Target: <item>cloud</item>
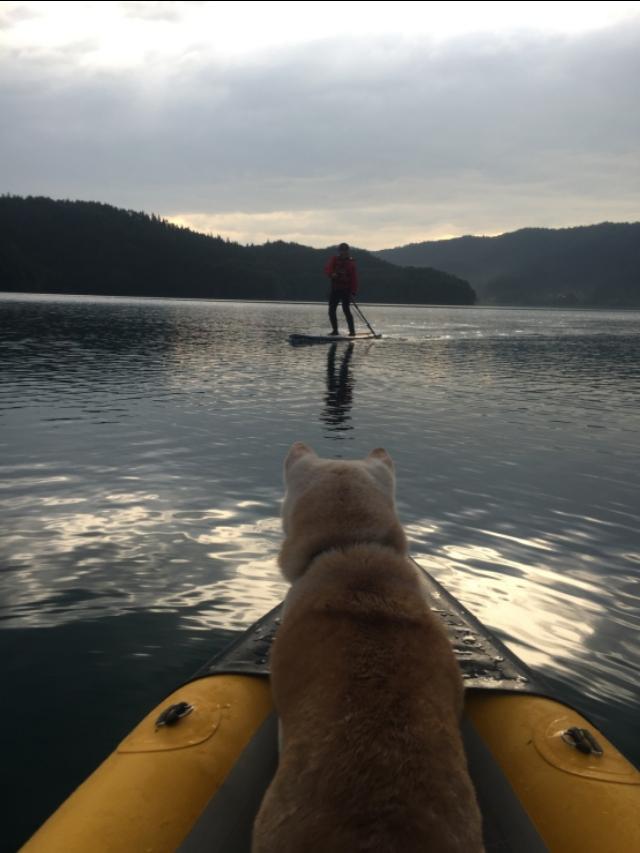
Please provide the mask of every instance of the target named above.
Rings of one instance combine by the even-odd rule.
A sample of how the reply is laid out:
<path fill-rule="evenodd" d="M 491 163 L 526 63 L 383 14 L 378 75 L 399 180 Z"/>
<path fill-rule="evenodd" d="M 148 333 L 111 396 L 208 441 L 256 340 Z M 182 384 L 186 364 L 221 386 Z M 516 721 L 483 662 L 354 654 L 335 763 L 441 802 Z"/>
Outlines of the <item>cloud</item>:
<path fill-rule="evenodd" d="M 640 74 L 640 18 L 619 26 L 579 35 L 484 34 L 437 41 L 423 37 L 331 38 L 297 48 L 279 49 L 224 62 L 204 44 L 190 44 L 174 63 L 153 54 L 142 68 L 111 70 L 76 67 L 90 47 L 85 43 L 55 55 L 8 54 L 0 67 L 5 82 L 0 95 L 4 126 L 0 139 L 1 187 L 3 191 L 94 199 L 158 213 L 245 241 L 284 238 L 322 246 L 335 241 L 336 231 L 355 244 L 374 248 L 444 235 L 494 233 L 528 225 L 560 226 L 612 219 L 638 219 L 640 117 L 635 90 Z"/>
<path fill-rule="evenodd" d="M 5 3 L 0 10 L 0 31 L 5 30 L 9 30 L 22 22 L 38 17 L 39 13 L 34 9 L 25 4 L 17 3 Z"/>
<path fill-rule="evenodd" d="M 124 1 L 117 4 L 126 17 L 148 21 L 165 21 L 174 22 L 180 20 L 183 16 L 186 7 L 202 6 L 202 3 L 190 2 L 146 2 L 136 2 L 132 0 L 128 2 Z"/>

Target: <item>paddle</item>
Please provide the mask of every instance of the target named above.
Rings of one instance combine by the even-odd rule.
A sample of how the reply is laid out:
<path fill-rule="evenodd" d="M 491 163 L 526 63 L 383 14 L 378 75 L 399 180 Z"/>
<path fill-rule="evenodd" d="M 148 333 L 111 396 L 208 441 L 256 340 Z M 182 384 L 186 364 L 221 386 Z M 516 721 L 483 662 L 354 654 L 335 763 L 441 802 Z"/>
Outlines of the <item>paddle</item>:
<path fill-rule="evenodd" d="M 365 323 L 371 332 L 375 337 L 381 337 L 375 331 L 369 323 L 357 304 L 353 298 L 350 299 L 352 305 L 353 305 L 360 317 Z"/>

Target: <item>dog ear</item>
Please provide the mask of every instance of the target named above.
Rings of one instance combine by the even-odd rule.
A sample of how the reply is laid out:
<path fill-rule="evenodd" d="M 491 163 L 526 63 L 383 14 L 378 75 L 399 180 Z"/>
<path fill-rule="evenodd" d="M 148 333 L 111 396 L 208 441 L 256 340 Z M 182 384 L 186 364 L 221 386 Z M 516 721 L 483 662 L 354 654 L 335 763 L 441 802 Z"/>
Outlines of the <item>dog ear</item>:
<path fill-rule="evenodd" d="M 377 448 L 372 450 L 366 459 L 375 459 L 380 461 L 388 467 L 392 472 L 394 469 L 394 465 L 393 461 L 390 456 L 384 448 Z"/>
<path fill-rule="evenodd" d="M 303 442 L 295 442 L 290 448 L 285 459 L 284 468 L 285 466 L 285 473 L 293 464 L 306 455 L 310 455 L 317 458 L 315 451 Z"/>

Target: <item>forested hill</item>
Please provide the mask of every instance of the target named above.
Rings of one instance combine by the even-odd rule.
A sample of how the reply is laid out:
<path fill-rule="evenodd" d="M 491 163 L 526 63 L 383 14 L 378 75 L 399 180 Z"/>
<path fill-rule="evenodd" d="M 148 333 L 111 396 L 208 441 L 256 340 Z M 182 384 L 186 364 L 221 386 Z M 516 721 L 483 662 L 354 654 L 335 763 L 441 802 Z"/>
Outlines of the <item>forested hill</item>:
<path fill-rule="evenodd" d="M 527 305 L 569 305 L 625 307 L 640 307 L 640 222 L 632 223 L 610 223 L 563 229 L 525 229 L 494 237 L 466 237 L 408 245 L 375 253 L 380 257 L 393 263 L 437 267 L 467 279 L 484 303 Z"/>
<path fill-rule="evenodd" d="M 325 300 L 329 284 L 322 271 L 330 252 L 279 241 L 259 246 L 245 246 L 177 227 L 155 216 L 123 210 L 95 202 L 55 201 L 47 198 L 4 196 L 0 198 L 0 291 L 79 294 L 122 295 L 273 300 Z M 363 250 L 354 250 L 360 278 L 359 298 L 364 302 L 384 302 L 437 304 L 474 304 L 475 294 L 467 281 L 434 269 L 395 266 Z"/>

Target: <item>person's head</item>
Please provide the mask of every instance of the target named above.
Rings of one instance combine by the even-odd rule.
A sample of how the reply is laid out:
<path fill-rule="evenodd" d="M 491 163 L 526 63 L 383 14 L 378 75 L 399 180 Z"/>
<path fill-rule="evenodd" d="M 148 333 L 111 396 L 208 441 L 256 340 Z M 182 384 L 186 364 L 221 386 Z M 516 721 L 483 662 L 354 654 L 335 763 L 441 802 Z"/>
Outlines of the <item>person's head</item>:
<path fill-rule="evenodd" d="M 338 249 L 339 255 L 342 257 L 348 257 L 350 249 L 348 244 L 343 242 L 344 243 L 339 244 Z"/>

